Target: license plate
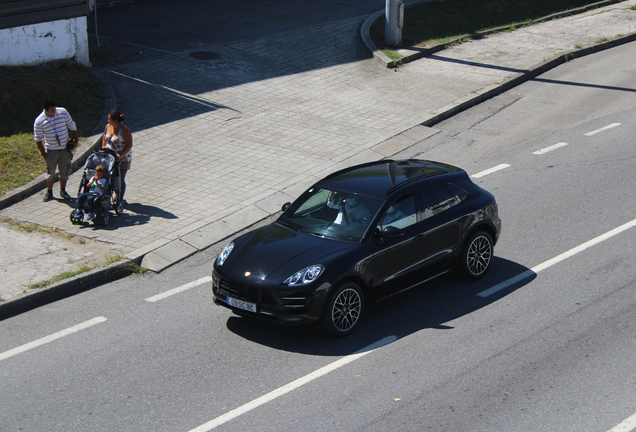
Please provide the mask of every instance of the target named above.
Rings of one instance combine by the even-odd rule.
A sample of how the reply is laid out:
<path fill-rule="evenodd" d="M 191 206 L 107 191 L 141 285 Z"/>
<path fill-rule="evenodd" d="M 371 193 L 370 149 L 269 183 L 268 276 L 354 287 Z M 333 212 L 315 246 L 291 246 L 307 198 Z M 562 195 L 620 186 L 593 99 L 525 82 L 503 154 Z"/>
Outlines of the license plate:
<path fill-rule="evenodd" d="M 229 297 L 227 297 L 227 304 L 233 307 L 248 311 L 255 313 L 256 313 L 256 304 L 236 299 Z"/>

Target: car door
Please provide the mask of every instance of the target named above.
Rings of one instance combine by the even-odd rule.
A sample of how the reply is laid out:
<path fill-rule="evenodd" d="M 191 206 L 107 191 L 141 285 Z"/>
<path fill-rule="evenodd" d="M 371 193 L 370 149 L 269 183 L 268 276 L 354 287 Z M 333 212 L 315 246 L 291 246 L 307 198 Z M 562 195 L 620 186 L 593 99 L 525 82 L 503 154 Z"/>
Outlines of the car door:
<path fill-rule="evenodd" d="M 438 271 L 448 263 L 461 246 L 461 231 L 464 215 L 459 204 L 466 199 L 467 195 L 465 191 L 456 185 L 448 183 L 435 183 L 423 187 L 417 190 L 416 195 L 419 213 L 418 217 L 421 228 L 421 233 L 418 239 L 421 248 L 419 252 L 422 259 L 420 266 L 425 270 L 432 272 Z"/>
<path fill-rule="evenodd" d="M 381 232 L 388 227 L 394 227 L 400 230 L 398 237 L 383 238 L 372 245 L 376 249 L 371 260 L 371 264 L 373 271 L 373 279 L 376 291 L 379 296 L 385 295 L 394 290 L 401 289 L 417 266 L 418 262 L 422 259 L 422 252 L 418 246 L 421 232 L 418 222 L 418 208 L 415 193 L 411 192 L 400 197 L 391 204 L 381 218 L 377 228 Z"/>
<path fill-rule="evenodd" d="M 400 237 L 388 238 L 383 246 L 377 246 L 382 249 L 375 253 L 373 260 L 374 282 L 379 285 L 377 293 L 381 296 L 410 287 L 439 272 L 457 251 L 461 232 L 461 217 L 455 217 L 457 212 L 449 212 L 465 199 L 466 193 L 460 188 L 453 185 L 453 191 L 444 182 L 430 185 L 425 185 L 414 192 L 401 197 L 392 204 L 380 221 L 378 228 L 381 231 L 388 226 L 393 226 L 402 230 Z"/>

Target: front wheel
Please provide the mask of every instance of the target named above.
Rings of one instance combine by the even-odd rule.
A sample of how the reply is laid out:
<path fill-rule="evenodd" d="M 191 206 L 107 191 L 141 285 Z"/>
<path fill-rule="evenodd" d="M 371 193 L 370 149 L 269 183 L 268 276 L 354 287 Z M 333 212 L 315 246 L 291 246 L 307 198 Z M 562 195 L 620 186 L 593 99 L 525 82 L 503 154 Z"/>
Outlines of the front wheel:
<path fill-rule="evenodd" d="M 485 231 L 479 231 L 475 232 L 468 237 L 464 244 L 461 257 L 461 268 L 463 273 L 467 278 L 476 280 L 482 277 L 490 267 L 493 255 L 493 241 L 491 236 Z"/>
<path fill-rule="evenodd" d="M 357 327 L 364 312 L 364 296 L 362 291 L 358 285 L 352 282 L 347 282 L 336 288 L 329 301 L 325 309 L 322 319 L 322 327 L 329 333 L 339 337 L 343 337 L 352 333 Z"/>
<path fill-rule="evenodd" d="M 124 210 L 124 204 L 122 200 L 120 199 L 118 199 L 115 206 L 115 213 L 117 216 L 121 216 L 123 214 Z"/>

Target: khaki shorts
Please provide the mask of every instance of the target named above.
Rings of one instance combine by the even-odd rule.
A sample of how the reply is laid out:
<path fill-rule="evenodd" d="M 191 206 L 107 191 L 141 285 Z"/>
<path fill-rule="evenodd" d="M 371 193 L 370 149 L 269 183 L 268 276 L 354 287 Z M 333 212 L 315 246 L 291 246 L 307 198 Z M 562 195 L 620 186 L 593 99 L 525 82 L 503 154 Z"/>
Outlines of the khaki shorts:
<path fill-rule="evenodd" d="M 72 156 L 70 152 L 64 149 L 62 150 L 49 150 L 46 155 L 47 175 L 47 181 L 55 178 L 56 167 L 59 171 L 59 175 L 60 179 L 67 180 L 71 173 L 71 164 Z"/>

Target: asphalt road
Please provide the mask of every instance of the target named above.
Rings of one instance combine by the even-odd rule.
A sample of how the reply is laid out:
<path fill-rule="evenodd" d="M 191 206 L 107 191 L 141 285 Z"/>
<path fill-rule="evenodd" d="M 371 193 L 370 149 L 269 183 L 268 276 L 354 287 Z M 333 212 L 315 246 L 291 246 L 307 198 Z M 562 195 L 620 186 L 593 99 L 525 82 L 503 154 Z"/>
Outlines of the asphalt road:
<path fill-rule="evenodd" d="M 257 431 L 303 430 L 566 431 L 608 431 L 636 412 L 634 349 L 636 342 L 635 254 L 636 227 L 626 227 L 636 216 L 632 177 L 636 167 L 632 143 L 636 105 L 633 71 L 636 67 L 635 44 L 628 44 L 569 63 L 437 126 L 441 132 L 401 155 L 441 160 L 462 166 L 473 175 L 500 168 L 473 180 L 496 195 L 504 225 L 492 270 L 483 280 L 468 284 L 451 274 L 370 307 L 360 330 L 344 340 L 334 340 L 313 329 L 279 327 L 232 316 L 228 310 L 213 306 L 209 278 L 216 249 L 208 250 L 159 274 L 130 277 L 0 322 L 0 430 L 188 430 Z M 610 237 L 598 237 L 619 227 L 624 229 Z M 505 283 L 520 275 L 527 275 L 511 285 Z"/>

